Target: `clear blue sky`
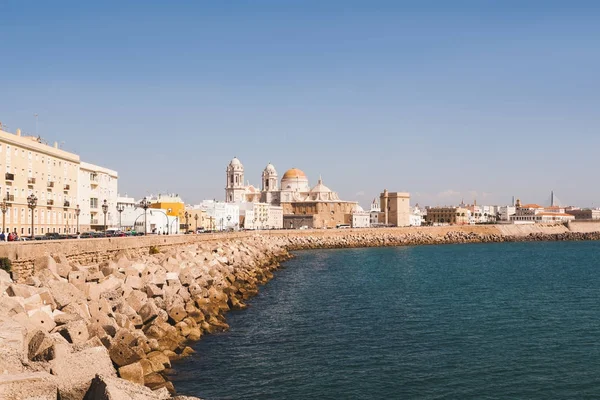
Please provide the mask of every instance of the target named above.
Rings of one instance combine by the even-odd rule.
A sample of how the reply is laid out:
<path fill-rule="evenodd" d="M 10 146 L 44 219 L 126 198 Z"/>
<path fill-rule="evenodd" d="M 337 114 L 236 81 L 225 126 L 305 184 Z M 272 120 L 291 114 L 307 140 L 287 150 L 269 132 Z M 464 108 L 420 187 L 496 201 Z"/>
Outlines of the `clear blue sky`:
<path fill-rule="evenodd" d="M 234 155 L 246 165 L 246 178 L 258 187 L 262 169 L 270 160 L 281 174 L 292 166 L 305 170 L 314 185 L 320 173 L 327 184 L 344 198 L 366 204 L 383 189 L 411 192 L 415 203 L 439 205 L 477 198 L 479 203 L 508 203 L 513 194 L 526 202 L 546 202 L 552 188 L 563 203 L 600 206 L 600 190 L 596 181 L 600 144 L 600 3 L 591 1 L 326 1 L 258 0 L 236 1 L 0 1 L 0 120 L 12 130 L 35 131 L 34 113 L 39 113 L 39 132 L 46 140 L 64 142 L 64 149 L 77 152 L 87 161 L 118 170 L 120 192 L 138 197 L 152 192 L 178 192 L 188 202 L 224 197 L 225 166 Z"/>

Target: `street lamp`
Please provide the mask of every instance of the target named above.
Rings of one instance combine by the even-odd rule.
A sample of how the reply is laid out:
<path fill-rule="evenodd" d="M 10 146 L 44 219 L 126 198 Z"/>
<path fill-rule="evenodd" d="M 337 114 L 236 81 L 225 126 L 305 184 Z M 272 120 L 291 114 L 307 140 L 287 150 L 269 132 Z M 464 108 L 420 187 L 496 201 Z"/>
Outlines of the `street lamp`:
<path fill-rule="evenodd" d="M 2 212 L 2 231 L 4 235 L 5 229 L 5 222 L 6 212 L 8 211 L 9 205 L 7 201 L 8 199 L 8 191 L 5 200 L 4 198 L 1 204 L 0 202 L 0 208 Z"/>
<path fill-rule="evenodd" d="M 187 235 L 189 228 L 189 220 L 190 214 L 186 211 L 184 215 L 186 223 L 185 226 L 185 232 Z"/>
<path fill-rule="evenodd" d="M 119 230 L 122 230 L 122 224 L 121 215 L 125 208 L 123 204 L 118 204 L 116 209 L 119 214 Z"/>
<path fill-rule="evenodd" d="M 80 234 L 79 227 L 79 217 L 81 210 L 79 205 L 77 205 L 75 211 L 77 222 L 77 232 L 78 236 Z"/>
<path fill-rule="evenodd" d="M 198 223 L 199 215 L 197 214 L 196 213 L 194 217 L 195 221 L 195 233 L 199 232 L 198 231 Z"/>
<path fill-rule="evenodd" d="M 103 202 L 102 206 L 102 210 L 104 215 L 104 233 L 106 234 L 107 227 L 106 220 L 108 209 L 108 204 L 106 198 Z"/>
<path fill-rule="evenodd" d="M 139 206 L 143 209 L 144 209 L 144 235 L 147 235 L 147 210 L 150 206 L 150 202 L 145 196 L 140 202 Z"/>
<path fill-rule="evenodd" d="M 31 237 L 33 240 L 34 234 L 34 211 L 37 205 L 37 198 L 32 192 L 27 198 L 28 207 L 31 211 Z"/>
<path fill-rule="evenodd" d="M 230 226 L 231 215 L 228 215 L 227 218 L 228 224 L 228 228 L 229 230 Z"/>

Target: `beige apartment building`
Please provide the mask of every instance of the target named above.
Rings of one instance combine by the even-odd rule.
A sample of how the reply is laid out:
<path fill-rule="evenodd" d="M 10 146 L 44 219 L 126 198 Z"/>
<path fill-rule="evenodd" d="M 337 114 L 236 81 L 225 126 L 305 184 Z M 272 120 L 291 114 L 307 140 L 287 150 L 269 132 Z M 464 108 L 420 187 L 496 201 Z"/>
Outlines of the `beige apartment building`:
<path fill-rule="evenodd" d="M 31 236 L 31 210 L 28 206 L 27 196 L 34 194 L 37 199 L 37 204 L 33 211 L 34 234 L 44 234 L 48 232 L 65 233 L 75 233 L 76 229 L 77 177 L 80 161 L 79 156 L 59 149 L 56 143 L 52 146 L 45 144 L 38 138 L 30 136 L 22 136 L 20 129 L 14 134 L 0 130 L 0 168 L 4 173 L 4 178 L 0 183 L 0 192 L 9 205 L 5 219 L 4 232 L 15 232 L 19 235 Z"/>
<path fill-rule="evenodd" d="M 18 128 L 14 134 L 3 130 L 0 123 L 0 167 L 4 179 L 0 181 L 0 202 L 5 201 L 8 206 L 2 228 L 3 232 L 15 232 L 20 236 L 32 236 L 32 211 L 28 205 L 28 197 L 32 194 L 38 199 L 33 210 L 33 235 L 44 235 L 48 233 L 73 234 L 89 229 L 92 216 L 83 214 L 84 209 L 88 212 L 101 210 L 99 203 L 95 210 L 90 210 L 90 204 L 93 195 L 98 194 L 95 198 L 100 202 L 107 198 L 110 205 L 110 225 L 113 224 L 116 211 L 117 172 L 81 162 L 79 155 L 62 150 L 57 144 L 47 145 L 40 137 L 24 136 Z M 80 176 L 82 164 L 92 171 L 85 171 L 91 183 L 84 185 Z M 86 187 L 86 204 L 81 204 L 81 187 Z M 80 209 L 78 219 L 76 210 Z"/>

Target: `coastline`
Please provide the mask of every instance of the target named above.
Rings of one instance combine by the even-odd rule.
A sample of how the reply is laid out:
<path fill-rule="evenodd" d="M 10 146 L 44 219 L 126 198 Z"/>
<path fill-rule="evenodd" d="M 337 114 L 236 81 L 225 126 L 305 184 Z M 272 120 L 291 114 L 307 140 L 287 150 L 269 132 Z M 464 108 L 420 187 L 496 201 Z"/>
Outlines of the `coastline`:
<path fill-rule="evenodd" d="M 291 251 L 334 248 L 402 246 L 469 243 L 600 240 L 600 231 L 580 231 L 564 226 L 514 227 L 493 226 L 304 231 L 256 232 L 202 236 L 141 239 L 137 241 L 105 242 L 48 243 L 49 247 L 60 250 L 52 252 L 41 243 L 28 243 L 0 247 L 0 252 L 22 255 L 28 252 L 36 258 L 13 257 L 18 284 L 0 270 L 0 398 L 25 398 L 25 393 L 43 390 L 48 399 L 55 399 L 58 393 L 64 399 L 110 398 L 109 393 L 126 393 L 129 398 L 169 399 L 174 389 L 162 373 L 171 366 L 170 361 L 193 353 L 188 343 L 200 340 L 201 336 L 229 328 L 224 316 L 228 310 L 246 308 L 244 301 L 258 293 L 259 287 L 270 280 L 280 263 L 293 257 Z"/>

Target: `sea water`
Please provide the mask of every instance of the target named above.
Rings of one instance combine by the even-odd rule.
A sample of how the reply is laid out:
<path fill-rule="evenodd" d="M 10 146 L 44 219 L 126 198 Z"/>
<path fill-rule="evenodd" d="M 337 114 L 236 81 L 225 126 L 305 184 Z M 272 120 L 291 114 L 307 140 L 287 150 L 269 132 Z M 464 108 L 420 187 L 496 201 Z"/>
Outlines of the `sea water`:
<path fill-rule="evenodd" d="M 179 393 L 214 399 L 600 399 L 600 242 L 534 242 L 306 251 L 298 252 L 250 302 L 247 310 L 231 312 L 226 316 L 231 328 L 228 332 L 205 336 L 193 346 L 198 353 L 173 364 L 174 372 L 170 377 Z"/>

